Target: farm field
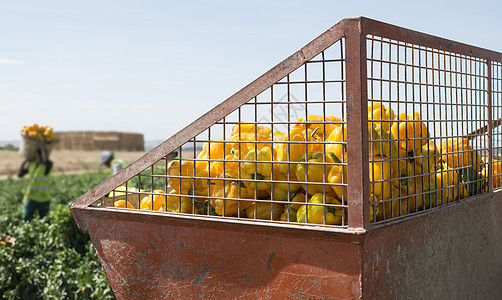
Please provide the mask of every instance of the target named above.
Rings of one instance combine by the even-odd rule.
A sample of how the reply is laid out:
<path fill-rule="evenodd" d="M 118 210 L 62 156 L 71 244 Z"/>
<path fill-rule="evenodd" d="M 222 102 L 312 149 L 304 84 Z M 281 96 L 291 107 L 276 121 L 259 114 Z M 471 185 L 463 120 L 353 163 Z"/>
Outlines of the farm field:
<path fill-rule="evenodd" d="M 5 299 L 111 299 L 115 298 L 92 244 L 87 234 L 79 231 L 67 205 L 108 177 L 108 172 L 97 171 L 70 175 L 54 175 L 53 180 L 52 198 L 50 213 L 43 219 L 36 217 L 30 222 L 21 221 L 21 200 L 27 184 L 27 180 L 9 178 L 0 181 L 0 235 L 8 235 L 16 239 L 14 246 L 8 248 L 5 244 L 0 245 L 0 298 Z"/>

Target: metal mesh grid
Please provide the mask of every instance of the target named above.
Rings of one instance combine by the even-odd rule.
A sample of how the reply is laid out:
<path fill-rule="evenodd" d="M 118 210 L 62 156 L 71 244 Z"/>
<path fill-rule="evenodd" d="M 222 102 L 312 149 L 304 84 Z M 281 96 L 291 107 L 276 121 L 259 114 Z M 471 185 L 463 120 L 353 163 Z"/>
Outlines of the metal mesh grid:
<path fill-rule="evenodd" d="M 492 166 L 493 174 L 493 188 L 496 190 L 502 188 L 501 184 L 502 170 L 502 129 L 500 126 L 502 123 L 502 63 L 491 61 L 491 83 L 492 95 L 491 93 L 492 101 L 492 117 L 494 121 L 492 143 L 493 162 Z"/>
<path fill-rule="evenodd" d="M 487 105 L 487 72 L 486 61 L 478 58 L 375 36 L 367 35 L 368 108 L 368 123 L 370 150 L 369 166 L 371 191 L 372 223 L 380 223 L 448 203 L 487 191 L 486 178 L 481 175 L 486 166 L 488 147 L 488 134 L 476 130 L 488 125 Z"/>
<path fill-rule="evenodd" d="M 178 156 L 174 159 L 165 157 L 99 201 L 99 205 L 123 208 L 127 205 L 140 209 L 175 213 L 205 215 L 214 218 L 244 219 L 259 222 L 266 221 L 338 226 L 347 227 L 346 143 L 345 73 L 344 39 L 341 39 L 288 75 L 177 149 Z"/>
<path fill-rule="evenodd" d="M 438 209 L 465 198 L 490 192 L 501 188 L 500 140 L 502 136 L 502 68 L 499 54 L 362 18 L 339 23 L 232 97 L 164 143 L 165 147 L 144 161 L 149 164 L 155 163 L 139 174 L 142 164 L 136 164 L 128 181 L 97 201 L 92 198 L 91 206 L 116 207 L 120 210 L 127 205 L 137 209 L 182 215 L 202 215 L 208 218 L 257 222 L 306 224 L 355 229 L 377 227 L 408 216 Z M 182 143 L 175 151 L 178 156 L 174 159 L 169 155 L 158 158 Z M 366 104 L 368 108 L 368 136 L 366 132 Z"/>

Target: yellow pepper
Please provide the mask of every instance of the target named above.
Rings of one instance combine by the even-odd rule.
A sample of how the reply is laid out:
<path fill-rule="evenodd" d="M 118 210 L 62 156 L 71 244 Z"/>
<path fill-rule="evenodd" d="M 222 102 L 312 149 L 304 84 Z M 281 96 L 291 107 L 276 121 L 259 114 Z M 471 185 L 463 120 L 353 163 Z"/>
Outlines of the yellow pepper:
<path fill-rule="evenodd" d="M 201 159 L 221 159 L 223 158 L 230 153 L 231 149 L 230 145 L 226 144 L 223 140 L 214 140 L 216 141 L 206 142 L 203 145 L 202 151 L 199 153 L 198 158 Z"/>
<path fill-rule="evenodd" d="M 328 174 L 328 182 L 334 185 L 329 185 L 335 193 L 338 199 L 342 200 L 346 203 L 347 199 L 347 189 L 344 185 L 346 184 L 347 180 L 347 167 L 343 165 L 333 165 L 330 170 Z M 330 151 L 329 156 L 333 159 L 334 163 L 340 164 L 341 162 L 339 158 Z"/>
<path fill-rule="evenodd" d="M 459 181 L 466 184 L 464 185 L 469 196 L 475 195 L 483 191 L 486 186 L 486 181 L 480 180 L 482 176 L 481 172 L 485 164 L 477 151 L 472 148 L 467 139 L 464 138 L 460 139 L 455 139 L 446 141 L 442 143 L 442 147 L 441 149 L 443 162 L 444 160 L 449 168 L 457 170 L 459 177 Z"/>
<path fill-rule="evenodd" d="M 114 203 L 114 207 L 119 208 L 135 208 L 129 201 L 123 200 L 119 200 Z"/>
<path fill-rule="evenodd" d="M 481 157 L 477 151 L 473 149 L 469 142 L 465 137 L 461 139 L 453 139 L 443 142 L 441 148 L 442 158 L 450 168 L 455 169 L 465 167 L 473 167 L 476 172 L 480 172 L 483 167 Z"/>
<path fill-rule="evenodd" d="M 326 157 L 326 161 L 332 163 L 334 162 L 333 155 L 337 157 L 339 160 L 343 160 L 346 162 L 345 158 L 346 158 L 345 152 L 346 144 L 347 134 L 345 126 L 337 126 L 331 133 L 328 137 L 326 141 L 327 143 L 325 147 L 326 153 L 328 154 Z"/>
<path fill-rule="evenodd" d="M 370 192 L 376 197 L 380 199 L 390 199 L 391 191 L 391 184 L 392 170 L 390 161 L 386 160 L 378 160 L 382 158 L 377 156 L 374 161 L 370 162 L 369 165 Z"/>
<path fill-rule="evenodd" d="M 414 178 L 415 192 L 416 196 L 412 196 L 411 200 L 415 201 L 416 207 L 411 204 L 410 210 L 417 211 L 415 210 L 426 209 L 433 207 L 437 205 L 437 198 L 436 200 L 437 193 L 435 192 L 436 188 L 436 182 L 434 178 L 435 174 L 429 175 L 425 175 L 417 174 L 418 176 Z"/>
<path fill-rule="evenodd" d="M 284 205 L 272 202 L 268 203 L 264 202 L 257 202 L 252 205 L 246 209 L 246 216 L 250 219 L 276 220 L 279 220 L 284 208 Z"/>
<path fill-rule="evenodd" d="M 300 183 L 306 192 L 311 195 L 325 191 L 325 185 L 321 184 L 307 184 L 310 183 L 319 183 L 328 182 L 327 174 L 328 174 L 332 165 L 327 165 L 324 161 L 324 152 L 310 152 L 302 157 L 299 164 L 297 165 L 295 173 Z"/>
<path fill-rule="evenodd" d="M 431 199 L 426 201 L 431 204 L 434 200 L 434 193 L 429 193 L 424 195 L 420 195 L 422 192 L 422 182 L 414 178 L 408 178 L 407 181 L 409 181 L 408 186 L 402 185 L 400 188 L 393 186 L 391 195 L 392 201 L 385 201 L 379 204 L 377 215 L 377 220 L 387 219 L 408 214 L 423 208 L 424 198 Z"/>
<path fill-rule="evenodd" d="M 294 175 L 297 164 L 292 162 L 299 162 L 301 158 L 305 153 L 305 145 L 303 142 L 306 140 L 300 135 L 295 133 L 290 140 L 292 143 L 285 142 L 283 143 L 278 143 L 274 148 L 277 162 L 287 162 L 277 164 L 277 168 L 281 173 L 286 174 Z"/>
<path fill-rule="evenodd" d="M 306 196 L 303 192 L 296 192 L 290 200 L 291 204 L 288 204 L 284 206 L 284 210 L 280 217 L 280 221 L 285 221 L 296 222 L 296 217 L 298 209 L 301 207 L 301 204 L 292 204 L 295 203 L 304 203 L 308 201 L 307 197 Z"/>
<path fill-rule="evenodd" d="M 193 205 L 194 203 L 192 199 L 188 197 L 178 196 L 174 196 L 179 193 L 175 190 L 171 190 L 168 195 L 165 203 L 165 207 L 163 207 L 159 210 L 164 210 L 168 212 L 181 213 L 193 213 Z"/>
<path fill-rule="evenodd" d="M 240 136 L 236 135 L 232 136 L 230 144 L 231 153 L 235 154 L 239 159 L 243 159 L 251 150 L 260 150 L 265 147 L 271 147 L 271 143 L 270 136 L 266 136 L 262 134 L 246 133 L 242 133 Z"/>
<path fill-rule="evenodd" d="M 395 187 L 392 187 L 392 198 L 397 198 L 391 201 L 387 202 L 386 201 L 382 207 L 381 205 L 379 212 L 377 214 L 377 219 L 380 220 L 393 218 L 404 215 L 408 214 L 408 206 L 409 200 L 406 193 Z M 383 206 L 383 210 L 382 209 Z"/>
<path fill-rule="evenodd" d="M 336 127 L 336 125 L 330 123 L 340 123 L 343 121 L 336 117 L 332 116 L 328 116 L 324 117 L 320 115 L 307 115 L 307 118 L 303 117 L 296 120 L 297 124 L 293 127 L 293 130 L 299 129 L 303 134 L 303 136 L 307 136 L 305 133 L 311 130 L 311 133 L 315 131 L 314 135 L 312 137 L 317 140 L 318 139 L 324 141 Z"/>
<path fill-rule="evenodd" d="M 392 166 L 392 183 L 394 187 L 399 188 L 404 187 L 406 192 L 406 187 L 410 186 L 413 182 L 408 182 L 408 178 L 415 175 L 415 165 L 407 159 L 403 159 L 398 161 L 393 161 Z M 410 187 L 414 187 L 412 184 Z M 410 193 L 405 193 L 408 194 Z"/>
<path fill-rule="evenodd" d="M 370 148 L 369 149 L 369 155 L 370 159 L 374 157 L 380 156 L 384 156 L 388 158 L 392 158 L 393 159 L 398 158 L 399 154 L 398 148 L 396 143 L 390 137 L 387 131 L 383 130 L 385 129 L 379 125 L 376 125 L 369 129 L 371 130 L 368 132 Z"/>
<path fill-rule="evenodd" d="M 187 194 L 188 195 L 198 193 L 202 194 L 207 193 L 208 185 L 208 179 L 198 178 L 196 177 L 208 177 L 207 163 L 200 161 L 181 161 L 177 160 L 172 162 L 168 169 L 168 181 L 170 186 L 174 189 L 179 191 L 183 194 Z"/>
<path fill-rule="evenodd" d="M 276 131 L 274 131 L 272 138 L 273 141 L 276 142 L 280 142 L 285 140 L 288 135 L 286 132 Z"/>
<path fill-rule="evenodd" d="M 271 143 L 269 143 L 273 137 L 272 136 L 272 131 L 268 127 L 243 122 L 234 126 L 231 133 L 231 141 L 229 144 L 233 154 L 235 154 L 239 159 L 243 159 L 248 153 L 250 151 L 254 149 L 259 150 L 265 147 L 271 147 Z"/>
<path fill-rule="evenodd" d="M 493 164 L 493 188 L 496 189 L 500 188 L 502 186 L 501 183 L 502 165 L 502 161 L 494 161 Z M 488 166 L 486 163 L 481 173 L 481 178 L 486 178 L 484 182 L 488 183 Z"/>
<path fill-rule="evenodd" d="M 272 200 L 277 201 L 288 201 L 291 195 L 296 194 L 301 187 L 299 183 L 294 181 L 297 181 L 296 176 L 292 177 L 290 175 L 289 180 L 287 175 L 285 175 L 278 171 L 274 167 L 274 181 L 282 181 L 280 182 L 273 182 L 272 187 Z"/>
<path fill-rule="evenodd" d="M 408 159 L 403 159 L 397 164 L 392 164 L 392 189 L 393 187 L 391 198 L 402 197 L 400 201 L 393 201 L 393 207 L 400 205 L 402 211 L 394 211 L 394 216 L 404 215 L 409 212 L 414 212 L 424 207 L 424 202 L 428 209 L 435 200 L 435 193 L 426 193 L 435 189 L 432 181 L 429 175 L 423 175 L 415 173 L 415 164 Z M 386 211 L 390 211 L 390 207 L 383 207 Z"/>
<path fill-rule="evenodd" d="M 368 126 L 373 128 L 377 127 L 381 127 L 384 131 L 389 132 L 392 125 L 392 121 L 396 119 L 396 116 L 394 112 L 390 107 L 386 108 L 381 102 L 370 102 L 368 105 Z"/>
<path fill-rule="evenodd" d="M 226 155 L 224 159 L 225 160 L 221 160 L 215 161 L 210 163 L 209 172 L 210 177 L 214 178 L 218 178 L 222 176 L 222 174 L 228 170 L 232 169 L 237 171 L 239 167 L 238 158 L 234 153 L 229 153 L 231 154 Z"/>
<path fill-rule="evenodd" d="M 242 179 L 251 179 L 256 181 L 247 182 L 246 185 L 253 189 L 255 188 L 255 184 L 258 190 L 269 190 L 271 186 L 270 182 L 272 174 L 272 150 L 268 147 L 264 147 L 257 152 L 253 149 L 249 151 L 244 160 L 250 162 L 245 162 L 241 164 L 241 172 L 240 174 Z"/>
<path fill-rule="evenodd" d="M 152 210 L 157 211 L 163 206 L 166 199 L 165 191 L 161 190 L 153 190 L 153 195 L 149 195 L 142 198 L 140 202 L 140 209 L 143 210 Z"/>
<path fill-rule="evenodd" d="M 413 115 L 408 115 L 407 117 L 405 113 L 400 113 L 397 121 L 392 124 L 391 131 L 393 139 L 399 140 L 398 143 L 399 147 L 405 151 L 406 153 L 411 152 L 415 152 L 428 142 L 429 134 L 428 128 L 425 124 L 421 122 L 420 116 L 418 112 L 414 112 Z"/>
<path fill-rule="evenodd" d="M 240 181 L 234 181 L 230 180 L 219 180 L 215 185 L 212 195 L 213 199 L 210 200 L 211 205 L 214 209 L 216 214 L 222 216 L 232 216 L 244 211 L 247 208 L 252 205 L 253 201 L 235 200 L 238 199 L 244 199 L 249 198 L 248 189 Z M 234 199 L 227 199 L 232 198 Z"/>
<path fill-rule="evenodd" d="M 244 134 L 250 134 L 254 135 L 257 134 L 269 137 L 271 136 L 271 129 L 265 126 L 257 125 L 249 123 L 244 122 L 240 122 L 240 123 L 233 126 L 231 134 L 233 140 L 239 140 L 239 136 L 241 136 Z"/>
<path fill-rule="evenodd" d="M 303 205 L 298 209 L 297 214 L 297 222 L 302 223 L 328 224 L 331 225 L 342 225 L 342 218 L 344 213 L 341 207 L 331 206 L 327 206 L 324 204 L 331 204 L 340 205 L 340 203 L 337 199 L 327 196 L 322 193 L 315 193 L 310 199 L 307 205 Z"/>
<path fill-rule="evenodd" d="M 424 174 L 431 173 L 435 172 L 435 167 L 440 160 L 441 156 L 438 148 L 437 148 L 431 139 L 429 142 L 423 145 L 421 149 L 415 153 L 415 160 L 414 158 L 415 166 L 415 172 L 418 174 Z"/>
<path fill-rule="evenodd" d="M 437 190 L 436 195 L 437 205 L 441 205 L 446 204 L 467 196 L 467 192 L 464 188 L 460 186 L 459 177 L 457 171 L 449 168 L 445 163 L 441 161 L 437 166 L 437 171 L 434 179 L 434 183 Z"/>

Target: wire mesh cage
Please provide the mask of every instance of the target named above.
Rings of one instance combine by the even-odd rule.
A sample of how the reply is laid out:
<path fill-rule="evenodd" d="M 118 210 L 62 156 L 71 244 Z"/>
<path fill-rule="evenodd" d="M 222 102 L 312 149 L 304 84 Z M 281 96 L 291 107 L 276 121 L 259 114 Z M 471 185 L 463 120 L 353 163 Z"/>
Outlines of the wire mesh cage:
<path fill-rule="evenodd" d="M 87 198 L 89 207 L 139 210 L 221 220 L 239 220 L 269 224 L 290 224 L 342 230 L 349 228 L 366 228 L 415 215 L 500 188 L 501 164 L 498 160 L 501 149 L 501 131 L 496 120 L 502 117 L 501 56 L 497 53 L 420 34 L 408 35 L 404 32 L 382 27 L 382 23 L 369 20 L 361 33 L 356 27 L 335 26 L 244 89 L 168 140 L 94 192 L 94 199 Z M 170 153 L 178 153 L 174 159 Z"/>
<path fill-rule="evenodd" d="M 360 17 L 343 20 L 241 90 L 143 156 L 72 203 L 70 207 L 80 229 L 88 232 L 115 293 L 125 299 L 138 297 L 165 298 L 180 296 L 191 298 L 331 298 L 439 298 L 464 297 L 494 299 L 502 292 L 496 278 L 501 278 L 500 238 L 502 157 L 502 54 Z"/>

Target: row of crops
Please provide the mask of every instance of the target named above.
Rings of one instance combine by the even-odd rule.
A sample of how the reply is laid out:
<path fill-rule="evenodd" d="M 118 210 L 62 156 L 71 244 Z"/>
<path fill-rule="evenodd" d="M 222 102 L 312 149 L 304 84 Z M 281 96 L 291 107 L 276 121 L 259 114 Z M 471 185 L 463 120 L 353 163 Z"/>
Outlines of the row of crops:
<path fill-rule="evenodd" d="M 0 246 L 0 294 L 3 299 L 113 299 L 114 295 L 94 249 L 88 235 L 78 229 L 67 205 L 105 179 L 108 175 L 103 172 L 75 175 L 60 175 L 52 177 L 54 184 L 52 192 L 51 212 L 43 219 L 35 218 L 30 222 L 21 221 L 22 207 L 21 199 L 28 183 L 26 179 L 8 179 L 0 181 L 0 234 L 12 236 L 16 239 L 14 247 Z"/>

